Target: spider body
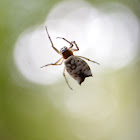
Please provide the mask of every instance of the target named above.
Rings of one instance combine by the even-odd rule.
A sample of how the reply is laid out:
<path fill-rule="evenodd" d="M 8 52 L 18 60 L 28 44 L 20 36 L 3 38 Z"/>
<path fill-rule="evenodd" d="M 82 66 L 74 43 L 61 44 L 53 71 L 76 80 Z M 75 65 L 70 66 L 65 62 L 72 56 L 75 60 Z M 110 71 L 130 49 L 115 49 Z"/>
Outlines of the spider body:
<path fill-rule="evenodd" d="M 87 63 L 83 60 L 77 57 L 77 56 L 72 55 L 66 59 L 64 63 L 67 71 L 77 82 L 81 85 L 81 84 L 85 79 L 87 77 L 92 76 L 92 74 L 90 68 Z"/>
<path fill-rule="evenodd" d="M 90 68 L 87 63 L 83 60 L 84 59 L 85 59 L 94 63 L 98 64 L 100 64 L 96 62 L 82 56 L 74 56 L 73 53 L 75 51 L 79 51 L 79 47 L 77 45 L 75 41 L 71 41 L 71 42 L 65 39 L 66 38 L 57 37 L 62 39 L 70 44 L 70 48 L 64 47 L 59 51 L 55 48 L 51 39 L 48 32 L 47 27 L 46 28 L 46 32 L 47 30 L 48 37 L 51 43 L 52 47 L 56 52 L 62 56 L 56 63 L 53 63 L 42 66 L 41 68 L 46 67 L 52 65 L 61 65 L 64 61 L 65 66 L 64 68 L 63 75 L 66 81 L 66 82 L 70 89 L 72 89 L 69 84 L 65 75 L 65 70 L 67 70 L 67 71 L 70 75 L 71 76 L 81 85 L 81 83 L 86 79 L 84 78 L 92 76 L 92 74 Z M 73 49 L 73 47 L 75 44 L 76 49 Z M 80 58 L 84 58 L 82 59 Z M 59 63 L 60 62 L 62 63 Z"/>

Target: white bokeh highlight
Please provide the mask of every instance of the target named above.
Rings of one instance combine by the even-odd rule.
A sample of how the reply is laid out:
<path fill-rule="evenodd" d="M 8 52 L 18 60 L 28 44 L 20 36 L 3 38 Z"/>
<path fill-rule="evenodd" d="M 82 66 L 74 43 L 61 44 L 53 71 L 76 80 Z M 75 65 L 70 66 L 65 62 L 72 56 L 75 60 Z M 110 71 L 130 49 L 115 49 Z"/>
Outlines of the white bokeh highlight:
<path fill-rule="evenodd" d="M 137 53 L 138 47 L 140 29 L 139 28 L 139 22 L 137 18 L 130 9 L 120 4 L 116 3 L 109 3 L 105 5 L 98 7 L 94 7 L 87 3 L 82 1 L 70 1 L 68 2 L 62 2 L 55 6 L 49 14 L 44 24 L 28 29 L 20 35 L 15 46 L 14 54 L 15 62 L 18 68 L 23 75 L 29 80 L 36 83 L 41 84 L 50 84 L 63 78 L 62 72 L 64 66 L 52 66 L 45 68 L 41 69 L 40 67 L 43 65 L 56 62 L 61 56 L 55 52 L 51 46 L 44 27 L 47 25 L 49 33 L 53 41 L 55 46 L 60 50 L 63 46 L 68 46 L 68 44 L 62 40 L 56 40 L 57 36 L 64 37 L 71 41 L 75 40 L 80 48 L 80 51 L 75 53 L 77 55 L 82 55 L 100 63 L 102 67 L 103 71 L 98 69 L 98 71 L 94 70 L 94 72 L 102 72 L 109 69 L 119 69 L 126 66 L 133 61 Z M 91 68 L 96 69 L 95 64 L 90 64 Z M 110 7 L 114 10 L 109 11 Z"/>

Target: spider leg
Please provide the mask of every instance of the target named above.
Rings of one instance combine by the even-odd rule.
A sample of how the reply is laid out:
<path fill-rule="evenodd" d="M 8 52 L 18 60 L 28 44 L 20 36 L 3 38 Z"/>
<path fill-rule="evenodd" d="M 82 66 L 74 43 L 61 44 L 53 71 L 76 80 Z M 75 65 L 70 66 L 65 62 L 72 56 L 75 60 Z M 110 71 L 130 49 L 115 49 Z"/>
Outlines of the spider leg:
<path fill-rule="evenodd" d="M 53 48 L 57 53 L 61 55 L 61 54 L 54 46 L 50 36 L 47 29 L 47 26 L 45 26 L 47 34 Z"/>
<path fill-rule="evenodd" d="M 68 48 L 72 48 L 73 47 L 73 43 L 62 37 L 57 37 L 57 39 L 60 38 L 58 39 L 63 39 L 64 40 L 70 44 L 70 47 Z"/>
<path fill-rule="evenodd" d="M 79 48 L 76 42 L 74 41 L 70 42 L 73 43 L 76 47 L 78 49 L 70 49 L 74 52 L 75 51 L 79 51 Z"/>
<path fill-rule="evenodd" d="M 75 41 L 71 41 L 71 42 L 66 39 L 61 37 L 56 37 L 62 39 L 69 43 L 70 45 L 69 50 L 70 48 L 73 52 L 75 51 L 79 51 L 79 48 Z M 76 49 L 71 49 L 73 47 L 73 43 L 76 47 Z"/>
<path fill-rule="evenodd" d="M 81 56 L 77 56 L 77 57 L 85 59 L 89 61 L 97 64 L 100 65 L 98 62 L 94 61 L 91 60 L 85 57 Z"/>
<path fill-rule="evenodd" d="M 41 68 L 46 67 L 51 65 L 61 65 L 62 64 L 64 60 L 63 57 L 61 57 L 57 62 L 45 65 L 39 68 Z M 57 64 L 61 61 L 61 60 L 63 61 L 59 64 Z M 63 59 L 63 60 L 62 60 L 62 59 Z"/>
<path fill-rule="evenodd" d="M 73 90 L 70 86 L 66 77 L 65 72 L 66 68 L 64 66 L 63 75 L 67 84 L 71 90 Z"/>

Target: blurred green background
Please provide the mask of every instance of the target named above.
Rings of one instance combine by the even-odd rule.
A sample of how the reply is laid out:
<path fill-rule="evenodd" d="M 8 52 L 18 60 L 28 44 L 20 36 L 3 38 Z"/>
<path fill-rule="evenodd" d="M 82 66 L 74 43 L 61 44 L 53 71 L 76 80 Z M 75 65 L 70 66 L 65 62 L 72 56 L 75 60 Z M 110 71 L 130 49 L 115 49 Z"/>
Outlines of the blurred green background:
<path fill-rule="evenodd" d="M 84 88 L 72 92 L 67 87 L 64 80 L 48 86 L 45 86 L 29 82 L 18 70 L 15 64 L 13 54 L 14 46 L 20 34 L 30 27 L 41 24 L 45 21 L 46 17 L 54 6 L 61 1 L 55 0 L 1 0 L 0 3 L 0 140 L 97 140 L 139 140 L 140 136 L 139 132 L 140 128 L 140 54 L 139 56 L 140 47 L 134 62 L 118 70 L 109 70 L 103 74 L 99 74 L 97 79 L 86 84 L 85 84 Z M 135 14 L 140 19 L 140 1 L 134 0 L 112 0 L 114 2 L 120 2 L 129 7 Z M 92 5 L 103 4 L 111 0 L 87 0 Z M 74 107 L 77 112 L 68 111 L 69 106 L 64 102 L 71 99 Z M 80 105 L 78 101 L 81 96 L 92 104 L 88 104 L 82 99 Z M 90 98 L 95 91 L 98 93 L 93 100 L 93 105 Z M 94 87 L 90 86 L 94 83 Z M 107 93 L 103 93 L 104 89 Z M 78 102 L 77 106 L 74 105 Z M 105 113 L 104 110 L 108 110 Z"/>

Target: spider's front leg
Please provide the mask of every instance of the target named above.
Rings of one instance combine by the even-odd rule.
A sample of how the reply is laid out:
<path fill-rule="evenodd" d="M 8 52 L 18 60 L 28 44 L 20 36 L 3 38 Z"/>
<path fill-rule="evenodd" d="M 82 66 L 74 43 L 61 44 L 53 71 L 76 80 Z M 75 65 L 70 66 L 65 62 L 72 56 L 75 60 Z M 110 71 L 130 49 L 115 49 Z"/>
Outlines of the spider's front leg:
<path fill-rule="evenodd" d="M 73 43 L 62 37 L 57 37 L 57 39 L 60 38 L 58 39 L 62 39 L 70 44 L 70 47 L 68 48 L 72 48 L 73 47 Z"/>
<path fill-rule="evenodd" d="M 75 51 L 79 51 L 79 48 L 76 42 L 75 41 L 71 41 L 71 43 L 75 45 L 77 49 L 70 49 L 74 52 Z M 72 48 L 71 46 L 70 48 Z"/>
<path fill-rule="evenodd" d="M 45 26 L 48 37 L 51 43 L 52 47 L 58 54 L 63 55 L 55 48 L 50 36 L 47 29 L 47 26 Z"/>

